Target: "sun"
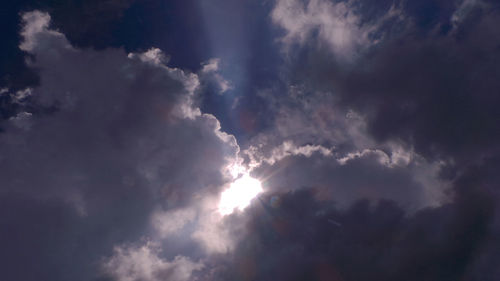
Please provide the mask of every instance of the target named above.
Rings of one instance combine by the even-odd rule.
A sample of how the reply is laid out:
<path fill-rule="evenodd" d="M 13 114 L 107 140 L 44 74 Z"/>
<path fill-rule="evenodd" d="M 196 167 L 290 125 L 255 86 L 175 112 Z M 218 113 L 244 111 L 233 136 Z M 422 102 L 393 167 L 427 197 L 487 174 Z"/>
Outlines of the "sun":
<path fill-rule="evenodd" d="M 226 215 L 230 214 L 236 209 L 242 211 L 248 206 L 253 198 L 263 191 L 260 181 L 252 177 L 245 173 L 244 175 L 232 182 L 229 188 L 222 193 L 218 208 L 220 215 Z"/>

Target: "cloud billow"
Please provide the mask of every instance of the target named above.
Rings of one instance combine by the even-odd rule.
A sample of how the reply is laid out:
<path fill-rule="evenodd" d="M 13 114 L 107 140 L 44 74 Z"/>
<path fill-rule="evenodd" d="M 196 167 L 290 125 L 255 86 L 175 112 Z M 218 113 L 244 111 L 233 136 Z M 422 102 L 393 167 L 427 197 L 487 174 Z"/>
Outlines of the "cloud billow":
<path fill-rule="evenodd" d="M 223 51 L 253 38 L 246 48 L 230 51 L 251 53 L 256 62 L 228 66 L 224 57 L 201 62 L 197 73 L 168 66 L 168 57 L 158 48 L 129 53 L 119 48 L 85 49 L 69 42 L 66 35 L 52 27 L 49 14 L 38 11 L 23 13 L 20 48 L 28 54 L 27 65 L 39 75 L 39 85 L 20 89 L 0 89 L 0 101 L 15 104 L 1 122 L 0 145 L 0 247 L 0 262 L 5 265 L 1 280 L 180 280 L 467 280 L 498 281 L 500 218 L 499 207 L 498 95 L 499 16 L 494 1 L 332 1 L 322 0 L 288 1 L 277 0 L 262 6 L 254 17 L 272 25 L 262 35 L 238 33 L 239 42 L 229 45 L 232 34 L 217 33 L 221 18 L 209 24 L 222 0 L 205 9 L 204 20 L 220 41 L 211 42 Z M 238 173 L 259 179 L 264 191 L 251 201 L 249 206 L 222 216 L 217 209 L 221 192 L 231 185 Z M 256 122 L 242 140 L 223 131 L 218 120 L 229 119 L 247 112 L 265 120 L 265 127 Z M 218 116 L 201 112 L 208 91 L 216 94 L 213 107 L 222 96 L 233 102 L 230 109 L 213 110 Z M 243 88 L 235 77 L 226 77 L 227 69 L 241 68 L 250 74 Z M 251 82 L 270 70 L 278 72 L 255 83 Z M 269 51 L 260 60 L 254 45 Z M 236 23 L 248 24 L 236 11 Z M 242 96 L 230 97 L 241 89 Z"/>
<path fill-rule="evenodd" d="M 108 49 L 101 51 L 74 48 L 67 40 L 65 36 L 49 27 L 50 15 L 36 11 L 23 14 L 24 25 L 20 47 L 34 56 L 29 66 L 40 70 L 40 86 L 33 88 L 30 103 L 34 107 L 53 107 L 51 112 L 40 114 L 29 109 L 2 123 L 5 130 L 0 136 L 2 155 L 0 162 L 2 183 L 1 202 L 4 207 L 2 245 L 7 246 L 0 256 L 5 266 L 4 280 L 91 280 L 103 274 L 99 261 L 110 254 L 113 247 L 127 242 L 132 243 L 151 232 L 150 217 L 158 208 L 168 210 L 198 203 L 193 195 L 203 198 L 217 195 L 222 185 L 228 180 L 223 168 L 235 161 L 239 149 L 234 137 L 220 131 L 220 125 L 215 117 L 201 113 L 193 103 L 199 83 L 197 75 L 163 65 L 162 53 L 154 49 L 142 54 L 127 54 L 121 49 Z M 200 268 L 184 256 L 170 263 L 148 251 L 148 255 L 137 256 L 160 262 L 159 268 L 175 268 L 176 280 L 188 280 L 191 271 Z M 118 251 L 118 256 L 108 261 L 108 272 L 118 262 L 131 256 Z M 23 269 L 18 266 L 22 260 L 27 261 Z M 74 261 L 69 265 L 66 261 L 71 256 Z M 58 263 L 68 269 L 57 268 Z"/>
<path fill-rule="evenodd" d="M 233 257 L 239 266 L 232 269 L 222 267 L 214 279 L 243 279 L 251 272 L 251 280 L 458 280 L 497 280 L 498 271 L 491 261 L 498 261 L 496 237 L 500 230 L 498 222 L 498 180 L 494 170 L 498 168 L 498 113 L 494 106 L 498 103 L 497 65 L 499 33 L 495 30 L 499 17 L 495 4 L 484 1 L 420 1 L 394 2 L 390 5 L 380 5 L 367 1 L 276 1 L 273 19 L 284 32 L 281 43 L 286 54 L 289 73 L 284 82 L 289 85 L 288 97 L 277 96 L 270 91 L 264 93 L 273 103 L 276 120 L 274 130 L 269 130 L 256 137 L 247 153 L 266 162 L 255 170 L 269 178 L 268 195 L 261 205 L 254 205 L 247 244 L 242 244 Z M 344 32 L 355 35 L 361 30 L 373 31 L 366 42 L 344 41 L 352 43 L 348 52 L 342 51 L 344 46 L 329 40 L 328 34 L 340 35 Z M 448 187 L 444 193 L 449 199 L 408 214 L 408 207 L 422 200 L 422 186 L 435 200 L 443 183 Z M 327 22 L 308 16 L 341 7 L 351 9 L 341 14 L 330 13 Z M 330 155 L 318 152 L 305 155 L 301 149 L 318 145 L 330 150 Z M 286 153 L 277 153 L 275 147 L 291 140 L 297 146 Z M 335 199 L 349 203 L 346 209 L 332 208 Z M 400 159 L 395 166 L 372 156 L 385 155 L 382 159 Z M 283 202 L 274 209 L 268 206 L 277 197 Z M 353 124 L 351 115 L 362 122 Z M 358 190 L 367 185 L 367 193 Z M 349 202 L 350 195 L 360 197 Z M 327 24 L 334 21 L 343 21 L 339 24 Z M 343 166 L 338 163 L 343 159 L 347 160 Z"/>

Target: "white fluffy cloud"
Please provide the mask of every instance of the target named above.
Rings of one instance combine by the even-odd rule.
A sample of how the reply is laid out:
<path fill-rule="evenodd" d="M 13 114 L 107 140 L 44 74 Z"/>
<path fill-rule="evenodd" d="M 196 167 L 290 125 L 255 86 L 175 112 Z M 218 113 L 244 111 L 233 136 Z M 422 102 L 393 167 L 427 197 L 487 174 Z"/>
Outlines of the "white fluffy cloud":
<path fill-rule="evenodd" d="M 152 243 L 148 243 L 138 247 L 129 247 L 123 246 L 115 248 L 113 256 L 105 261 L 103 265 L 104 271 L 113 277 L 118 281 L 159 281 L 163 280 L 182 281 L 193 280 L 191 277 L 193 272 L 203 268 L 203 264 L 198 262 L 192 262 L 189 258 L 181 256 L 177 256 L 171 261 L 166 260 L 159 257 L 161 251 L 160 248 Z"/>

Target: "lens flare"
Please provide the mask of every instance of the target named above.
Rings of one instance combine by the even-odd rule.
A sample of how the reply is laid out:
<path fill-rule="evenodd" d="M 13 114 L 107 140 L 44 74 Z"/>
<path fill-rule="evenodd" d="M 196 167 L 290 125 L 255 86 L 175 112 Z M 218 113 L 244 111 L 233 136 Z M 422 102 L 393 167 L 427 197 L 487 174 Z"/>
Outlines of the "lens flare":
<path fill-rule="evenodd" d="M 231 184 L 229 188 L 222 193 L 218 208 L 220 214 L 224 215 L 228 215 L 234 212 L 235 209 L 242 211 L 248 206 L 253 198 L 263 191 L 260 181 L 246 174 L 241 177 L 237 179 Z"/>

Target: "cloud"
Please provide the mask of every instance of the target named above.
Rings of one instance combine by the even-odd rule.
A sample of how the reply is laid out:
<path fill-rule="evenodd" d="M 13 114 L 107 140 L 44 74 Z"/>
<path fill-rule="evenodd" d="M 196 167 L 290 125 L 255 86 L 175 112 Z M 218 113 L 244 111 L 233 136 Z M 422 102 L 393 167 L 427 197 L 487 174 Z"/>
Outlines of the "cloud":
<path fill-rule="evenodd" d="M 491 75 L 499 71 L 492 62 L 497 58 L 498 33 L 491 29 L 498 21 L 499 17 L 497 12 L 486 12 L 488 6 L 475 6 L 476 10 L 452 31 L 445 28 L 451 16 L 459 7 L 450 2 L 439 4 L 436 13 L 443 9 L 443 14 L 450 15 L 441 19 L 442 14 L 432 16 L 429 23 L 424 23 L 424 15 L 415 11 L 428 7 L 433 8 L 431 1 L 410 1 L 400 7 L 403 22 L 399 25 L 381 26 L 380 32 L 385 34 L 371 50 L 361 55 L 349 67 L 339 64 L 329 51 L 307 46 L 302 47 L 302 53 L 294 57 L 287 66 L 290 72 L 286 83 L 300 89 L 306 93 L 323 92 L 331 96 L 331 101 L 322 106 L 346 111 L 351 110 L 363 117 L 368 132 L 376 142 L 395 140 L 404 142 L 415 148 L 415 152 L 428 158 L 447 161 L 451 158 L 461 158 L 460 162 L 483 157 L 495 150 L 495 127 L 497 116 L 490 103 L 497 98 L 492 92 L 496 85 Z M 476 146 L 481 144 L 483 152 L 477 153 Z M 371 6 L 370 2 L 363 2 L 366 8 Z"/>
<path fill-rule="evenodd" d="M 223 77 L 220 73 L 220 59 L 210 59 L 210 60 L 202 64 L 202 68 L 200 71 L 202 80 L 206 80 L 205 84 L 206 82 L 210 87 L 210 84 L 214 84 L 218 88 L 218 92 L 221 94 L 229 90 L 234 89 L 230 82 Z"/>
<path fill-rule="evenodd" d="M 370 47 L 379 40 L 375 34 L 379 28 L 379 26 L 392 19 L 400 16 L 400 13 L 393 4 L 384 16 L 376 19 L 364 20 L 359 10 L 360 2 L 352 0 L 348 1 L 309 0 L 305 1 L 294 0 L 290 1 L 282 0 L 278 0 L 271 14 L 274 23 L 285 30 L 285 36 L 281 39 L 285 46 L 285 50 L 289 49 L 296 43 L 300 45 L 309 45 L 309 42 L 318 42 L 318 45 L 326 45 L 328 50 L 335 54 L 340 61 L 350 61 L 359 55 L 358 53 Z"/>
<path fill-rule="evenodd" d="M 41 221 L 50 221 L 46 225 L 39 225 L 33 233 L 25 233 L 1 255 L 9 269 L 4 280 L 59 280 L 57 276 L 64 278 L 63 270 L 48 264 L 63 264 L 68 255 L 78 262 L 71 266 L 71 273 L 86 272 L 69 278 L 75 280 L 93 280 L 99 273 L 99 260 L 104 256 L 109 256 L 114 246 L 134 243 L 144 236 L 158 238 L 158 231 L 151 223 L 155 214 L 170 214 L 185 210 L 190 214 L 207 210 L 198 206 L 200 200 L 216 200 L 223 187 L 232 179 L 226 168 L 236 162 L 239 148 L 235 138 L 221 131 L 219 122 L 213 115 L 203 114 L 194 103 L 200 87 L 199 75 L 167 66 L 165 57 L 160 50 L 154 48 L 144 53 L 127 54 L 124 50 L 111 48 L 103 50 L 81 49 L 70 44 L 65 35 L 51 28 L 49 14 L 38 11 L 23 14 L 22 40 L 20 47 L 31 55 L 29 66 L 39 71 L 40 85 L 30 89 L 27 103 L 20 112 L 1 123 L 4 130 L 0 135 L 0 172 L 2 202 L 15 197 L 19 206 L 10 204 L 6 225 L 15 233 L 23 233 L 24 222 L 33 223 L 28 215 L 16 211 L 22 204 L 29 205 L 41 214 L 33 217 Z M 114 258 L 108 261 L 108 269 L 119 279 L 163 278 L 166 274 L 176 280 L 189 280 L 189 273 L 201 266 L 186 257 L 163 260 L 149 246 L 130 248 L 118 246 Z M 50 252 L 59 253 L 46 259 L 47 251 L 41 249 L 33 252 L 34 261 L 21 270 L 19 262 L 28 250 L 22 244 L 29 240 L 40 247 L 53 247 Z M 182 229 L 182 224 L 173 223 L 162 220 L 161 233 Z M 127 276 L 125 269 L 137 257 L 145 265 Z M 52 243 L 48 235 L 58 223 L 61 230 L 56 230 L 53 237 L 62 243 Z M 202 246 L 193 246 L 194 251 L 183 254 L 202 255 Z M 190 247 L 201 240 L 192 239 L 184 245 Z M 59 214 L 72 213 L 71 219 Z M 199 229 L 201 239 L 206 234 Z M 22 272 L 34 272 L 30 276 Z"/>
<path fill-rule="evenodd" d="M 447 183 L 438 179 L 439 166 L 434 166 L 421 160 L 413 161 L 407 165 L 399 165 L 392 162 L 387 154 L 381 151 L 365 151 L 357 156 L 337 158 L 333 154 L 327 155 L 316 153 L 309 156 L 302 154 L 290 155 L 270 164 L 264 163 L 254 169 L 254 175 L 262 180 L 266 190 L 283 192 L 304 189 L 316 190 L 318 199 L 335 203 L 338 208 L 344 209 L 359 200 L 367 199 L 375 202 L 379 200 L 392 200 L 403 206 L 405 210 L 412 212 L 419 209 L 431 206 L 438 206 L 446 202 L 445 192 L 449 189 Z"/>
<path fill-rule="evenodd" d="M 348 3 L 343 2 L 333 3 L 328 1 L 312 0 L 305 3 L 298 1 L 278 1 L 273 11 L 272 15 L 274 22 L 281 26 L 286 30 L 286 34 L 283 40 L 286 44 L 291 44 L 295 42 L 302 44 L 306 43 L 316 29 L 317 30 L 319 39 L 329 45 L 333 52 L 340 56 L 346 56 L 350 57 L 354 55 L 358 47 L 368 43 L 367 32 L 360 27 L 359 19 L 350 8 Z"/>
<path fill-rule="evenodd" d="M 325 156 L 332 156 L 332 150 L 318 145 L 313 145 L 297 146 L 291 141 L 284 141 L 280 146 L 274 147 L 270 153 L 270 157 L 266 157 L 263 153 L 259 148 L 252 146 L 243 153 L 247 154 L 250 159 L 249 165 L 252 167 L 259 166 L 263 164 L 267 164 L 272 165 L 286 157 L 291 156 L 304 156 L 309 157 L 315 153 L 321 154 Z"/>
<path fill-rule="evenodd" d="M 240 239 L 240 237 L 233 235 L 233 231 L 239 228 L 241 223 L 237 221 L 229 221 L 221 215 L 218 209 L 218 205 L 220 200 L 220 195 L 214 196 L 196 196 L 196 201 L 183 208 L 173 209 L 166 211 L 157 211 L 151 216 L 152 225 L 155 230 L 151 235 L 153 237 L 158 237 L 158 240 L 167 245 L 173 245 L 169 248 L 178 248 L 181 252 L 186 251 L 189 255 L 206 257 L 212 255 L 229 253 Z M 229 186 L 224 185 L 223 188 L 227 189 Z"/>
<path fill-rule="evenodd" d="M 348 66 L 338 61 L 334 43 L 327 48 L 318 47 L 318 41 L 328 42 L 318 23 L 309 18 L 309 6 L 320 5 L 321 1 L 277 1 L 273 16 L 276 24 L 285 30 L 284 42 L 289 45 L 299 43 L 300 51 L 288 56 L 284 81 L 288 93 L 266 90 L 260 94 L 270 102 L 274 118 L 271 129 L 261 131 L 250 143 L 248 163 L 257 162 L 253 175 L 264 179 L 265 196 L 249 210 L 248 232 L 244 243 L 239 244 L 230 259 L 220 260 L 211 280 L 265 279 L 292 280 L 424 280 L 496 280 L 498 271 L 491 261 L 497 261 L 498 239 L 491 238 L 499 234 L 498 180 L 494 170 L 498 168 L 498 111 L 490 104 L 498 104 L 497 85 L 494 75 L 498 72 L 498 33 L 492 28 L 498 25 L 498 9 L 465 1 L 408 1 L 396 2 L 398 24 L 381 23 L 374 32 L 377 39 L 365 52 L 357 52 L 357 57 Z M 373 23 L 387 14 L 391 7 L 370 1 L 325 2 L 323 10 L 333 9 L 337 4 L 350 5 L 360 27 L 366 21 Z M 321 153 L 319 149 L 306 154 L 313 147 L 322 148 L 332 153 Z M 461 20 L 450 22 L 456 14 L 464 15 Z M 327 222 L 332 219 L 343 226 L 335 227 Z M 336 14 L 331 12 L 331 21 L 336 20 Z"/>
<path fill-rule="evenodd" d="M 271 90 L 263 91 L 259 93 L 268 103 L 268 114 L 273 117 L 269 128 L 260 130 L 258 134 L 249 141 L 250 150 L 254 153 L 262 153 L 262 157 L 270 158 L 271 153 L 285 142 L 291 142 L 296 146 L 315 146 L 319 145 L 328 149 L 334 148 L 348 151 L 354 149 L 361 149 L 375 145 L 366 132 L 366 122 L 363 117 L 352 110 L 339 106 L 335 96 L 328 92 L 321 92 L 314 89 L 308 89 L 299 84 L 291 84 L 286 92 L 277 94 Z"/>
<path fill-rule="evenodd" d="M 152 216 L 152 223 L 156 229 L 157 229 L 161 236 L 165 237 L 173 234 L 184 228 L 184 227 L 195 219 L 196 213 L 193 209 L 185 208 L 183 209 L 170 210 L 165 212 L 160 211 L 156 213 Z"/>
<path fill-rule="evenodd" d="M 253 175 L 263 181 L 264 188 L 269 191 L 289 191 L 303 189 L 314 189 L 322 200 L 333 202 L 340 208 L 346 208 L 360 199 L 368 199 L 372 201 L 384 200 L 393 200 L 411 212 L 430 206 L 438 206 L 450 200 L 450 182 L 440 177 L 440 170 L 446 163 L 440 160 L 430 160 L 415 152 L 411 146 L 396 139 L 385 142 L 379 142 L 373 138 L 368 130 L 366 117 L 340 103 L 333 93 L 318 91 L 313 88 L 309 89 L 302 85 L 292 85 L 285 95 L 276 95 L 272 92 L 261 93 L 270 101 L 271 114 L 275 117 L 270 130 L 263 130 L 249 142 L 248 147 L 243 150 L 246 165 L 252 168 Z"/>
<path fill-rule="evenodd" d="M 33 116 L 33 129 L 22 133 L 7 132 L 3 140 L 14 152 L 4 155 L 5 163 L 13 163 L 21 158 L 14 151 L 24 145 L 22 140 L 36 139 L 38 143 L 23 149 L 23 159 L 32 159 L 25 168 L 29 170 L 50 159 L 44 168 L 59 170 L 62 178 L 73 174 L 66 184 L 48 183 L 56 179 L 45 178 L 43 171 L 32 174 L 32 180 L 58 189 L 61 184 L 67 189 L 78 186 L 93 186 L 86 180 L 92 180 L 95 168 L 99 167 L 108 172 L 130 170 L 125 179 L 113 179 L 117 185 L 136 185 L 142 182 L 159 191 L 171 185 L 181 185 L 186 190 L 195 190 L 217 185 L 224 182 L 221 172 L 226 162 L 235 157 L 238 149 L 235 139 L 221 132 L 217 119 L 211 115 L 203 114 L 193 104 L 194 95 L 199 84 L 197 76 L 162 64 L 162 53 L 157 49 L 152 49 L 144 54 L 125 54 L 122 50 L 110 49 L 104 51 L 82 50 L 73 48 L 61 33 L 48 29 L 49 15 L 39 12 L 24 14 L 26 24 L 23 30 L 24 40 L 21 45 L 37 57 L 32 66 L 41 68 L 41 86 L 33 89 L 32 102 L 39 106 L 54 106 L 54 112 L 45 115 Z M 208 166 L 197 160 L 208 156 L 215 165 Z M 203 180 L 196 181 L 187 175 L 196 172 Z M 32 185 L 29 181 L 17 188 L 18 192 Z M 165 159 L 177 159 L 176 165 Z M 34 147 L 41 145 L 46 148 L 39 150 Z M 59 155 L 52 159 L 49 155 Z M 20 165 L 10 165 L 14 169 Z M 10 186 L 7 180 L 6 189 Z M 183 169 L 189 166 L 189 171 Z"/>
<path fill-rule="evenodd" d="M 160 249 L 151 243 L 147 243 L 138 247 L 115 247 L 113 256 L 106 261 L 103 266 L 106 273 L 112 276 L 119 281 L 135 281 L 139 280 L 146 281 L 158 281 L 163 280 L 182 281 L 193 280 L 191 277 L 193 271 L 199 270 L 203 268 L 203 264 L 193 262 L 188 258 L 181 256 L 177 256 L 171 261 L 164 260 L 158 256 Z"/>
<path fill-rule="evenodd" d="M 169 61 L 168 60 L 167 58 L 159 48 L 152 48 L 147 51 L 143 53 L 137 54 L 132 54 L 134 53 L 129 54 L 128 58 L 138 58 L 142 61 L 151 63 L 155 65 L 165 64 Z"/>
<path fill-rule="evenodd" d="M 231 256 L 221 258 L 215 263 L 218 267 L 207 273 L 207 280 L 260 280 L 270 278 L 282 280 L 372 280 L 423 280 L 456 280 L 464 277 L 468 280 L 495 280 L 495 267 L 487 267 L 485 272 L 471 272 L 470 266 L 482 261 L 478 257 L 477 252 L 488 253 L 487 247 L 482 247 L 489 239 L 489 226 L 493 215 L 492 200 L 480 192 L 473 191 L 455 202 L 442 207 L 424 210 L 408 217 L 402 209 L 390 201 L 382 201 L 377 204 L 370 204 L 365 201 L 358 202 L 343 211 L 338 211 L 326 202 L 318 202 L 314 190 L 300 190 L 300 191 L 271 194 L 263 198 L 264 202 L 274 198 L 280 201 L 279 206 L 266 203 L 253 205 L 247 227 L 252 230 Z M 341 227 L 329 223 L 330 219 L 340 223 Z"/>
<path fill-rule="evenodd" d="M 209 83 L 216 85 L 221 61 L 214 59 L 203 64 L 198 74 L 167 66 L 168 59 L 158 47 L 127 54 L 123 49 L 83 49 L 71 44 L 63 33 L 52 28 L 49 14 L 37 11 L 24 14 L 21 48 L 29 53 L 28 64 L 40 74 L 40 84 L 24 90 L 1 90 L 0 102 L 19 98 L 15 109 L 5 114 L 0 135 L 0 204 L 2 232 L 0 261 L 6 265 L 1 280 L 313 280 L 496 280 L 500 228 L 498 208 L 498 153 L 496 76 L 498 12 L 476 4 L 472 12 L 462 14 L 457 1 L 440 2 L 438 15 L 422 13 L 436 1 L 276 1 L 271 18 L 285 32 L 280 45 L 293 49 L 279 67 L 279 80 L 265 89 L 255 86 L 256 95 L 240 98 L 240 104 L 259 99 L 265 109 L 254 113 L 266 117 L 266 126 L 258 127 L 241 147 L 236 138 L 222 130 L 218 118 L 197 108 Z M 234 175 L 248 170 L 261 181 L 264 191 L 244 210 L 222 217 L 216 212 L 221 192 L 229 187 Z M 463 15 L 451 25 L 455 13 Z M 338 56 L 352 59 L 346 64 Z"/>

